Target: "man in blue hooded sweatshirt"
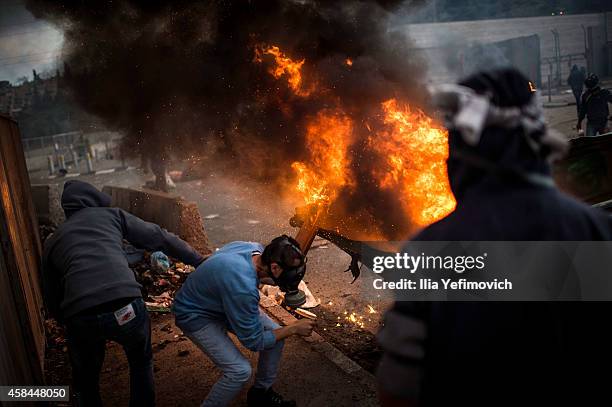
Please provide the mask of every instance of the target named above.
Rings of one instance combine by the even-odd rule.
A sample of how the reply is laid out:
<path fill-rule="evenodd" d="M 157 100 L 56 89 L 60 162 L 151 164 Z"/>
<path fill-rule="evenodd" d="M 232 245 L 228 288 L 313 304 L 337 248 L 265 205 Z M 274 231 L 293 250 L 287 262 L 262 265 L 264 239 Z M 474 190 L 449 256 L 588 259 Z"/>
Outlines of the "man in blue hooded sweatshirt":
<path fill-rule="evenodd" d="M 50 315 L 65 323 L 76 399 L 81 406 L 100 406 L 99 375 L 104 358 L 106 340 L 112 340 L 122 345 L 127 356 L 130 368 L 130 406 L 154 406 L 154 391 L 150 323 L 141 294 L 141 288 L 128 264 L 122 242 L 126 240 L 136 247 L 152 251 L 159 250 L 192 266 L 198 266 L 204 258 L 181 239 L 152 223 L 146 222 L 118 208 L 110 208 L 111 197 L 87 183 L 76 180 L 65 182 L 62 197 L 62 206 L 67 219 L 45 243 L 43 258 L 43 288 L 45 304 Z"/>
<path fill-rule="evenodd" d="M 275 381 L 285 338 L 292 335 L 309 336 L 314 326 L 314 321 L 304 319 L 282 328 L 259 310 L 259 283 L 278 285 L 284 291 L 291 286 L 296 287 L 304 274 L 306 261 L 298 242 L 285 234 L 276 238 L 264 248 L 261 244 L 250 242 L 233 242 L 221 248 L 201 265 L 189 276 L 176 296 L 173 307 L 176 317 L 176 324 L 215 364 L 223 372 L 223 376 L 211 389 L 201 406 L 226 406 L 234 399 L 251 377 L 251 365 L 229 337 L 228 332 L 234 333 L 243 346 L 254 352 L 259 352 L 258 366 L 253 387 L 248 391 L 247 400 L 248 406 L 285 407 L 295 406 L 295 402 L 284 399 L 270 387 Z"/>

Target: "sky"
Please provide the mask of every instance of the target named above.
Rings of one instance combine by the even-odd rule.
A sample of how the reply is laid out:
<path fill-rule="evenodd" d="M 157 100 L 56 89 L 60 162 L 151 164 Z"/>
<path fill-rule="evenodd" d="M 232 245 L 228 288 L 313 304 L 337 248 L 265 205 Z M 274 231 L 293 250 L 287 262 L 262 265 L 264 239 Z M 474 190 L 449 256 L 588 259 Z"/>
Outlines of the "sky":
<path fill-rule="evenodd" d="M 38 73 L 52 72 L 61 65 L 60 61 L 63 41 L 63 33 L 51 25 L 41 20 L 37 20 L 24 6 L 24 0 L 0 0 L 0 81 L 7 80 L 15 84 L 20 78 L 27 77 L 29 81 L 32 77 L 32 69 L 36 69 Z M 606 0 L 579 0 L 593 3 L 594 10 L 610 8 L 597 6 L 600 2 L 605 4 Z M 438 0 L 440 4 L 452 0 Z M 525 0 L 516 2 L 525 4 Z M 435 2 L 429 2 L 430 7 Z"/>
<path fill-rule="evenodd" d="M 0 81 L 7 80 L 14 83 L 21 77 L 27 76 L 30 81 L 32 77 L 32 69 L 36 69 L 39 74 L 47 71 L 54 71 L 58 65 L 59 57 L 62 48 L 63 36 L 61 32 L 49 24 L 34 18 L 25 8 L 22 1 L 16 0 L 0 0 Z"/>

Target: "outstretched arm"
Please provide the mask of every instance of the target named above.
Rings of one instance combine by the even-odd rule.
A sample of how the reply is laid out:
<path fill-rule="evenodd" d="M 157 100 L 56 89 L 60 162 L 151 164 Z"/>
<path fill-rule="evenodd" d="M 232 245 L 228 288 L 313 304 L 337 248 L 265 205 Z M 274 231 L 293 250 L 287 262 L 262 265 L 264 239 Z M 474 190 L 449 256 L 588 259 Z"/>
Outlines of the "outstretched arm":
<path fill-rule="evenodd" d="M 188 244 L 180 238 L 157 225 L 143 220 L 122 210 L 121 210 L 124 238 L 137 247 L 152 251 L 160 250 L 172 257 L 176 258 L 185 263 L 194 266 L 198 266 L 204 259 L 199 253 Z"/>

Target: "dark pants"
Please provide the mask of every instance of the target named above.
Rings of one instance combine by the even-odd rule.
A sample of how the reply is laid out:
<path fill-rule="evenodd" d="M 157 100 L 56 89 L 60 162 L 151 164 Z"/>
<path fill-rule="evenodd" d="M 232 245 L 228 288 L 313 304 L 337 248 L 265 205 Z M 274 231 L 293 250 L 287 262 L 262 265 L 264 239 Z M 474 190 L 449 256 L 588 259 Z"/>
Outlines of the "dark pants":
<path fill-rule="evenodd" d="M 78 406 L 102 406 L 99 389 L 99 377 L 105 354 L 105 348 L 106 340 L 111 340 L 122 345 L 127 357 L 130 369 L 130 406 L 154 406 L 154 395 L 153 365 L 151 341 L 151 325 L 143 300 L 139 298 L 130 302 L 135 312 L 135 318 L 119 326 L 113 311 L 90 314 L 81 314 L 68 318 L 66 322 L 68 345 L 72 369 L 73 383 Z"/>
<path fill-rule="evenodd" d="M 582 88 L 572 88 L 572 91 L 575 98 L 577 110 L 578 113 L 580 109 L 581 100 Z"/>
<path fill-rule="evenodd" d="M 606 122 L 600 123 L 595 123 L 587 122 L 587 127 L 586 136 L 595 136 L 598 134 L 604 134 L 608 131 Z"/>

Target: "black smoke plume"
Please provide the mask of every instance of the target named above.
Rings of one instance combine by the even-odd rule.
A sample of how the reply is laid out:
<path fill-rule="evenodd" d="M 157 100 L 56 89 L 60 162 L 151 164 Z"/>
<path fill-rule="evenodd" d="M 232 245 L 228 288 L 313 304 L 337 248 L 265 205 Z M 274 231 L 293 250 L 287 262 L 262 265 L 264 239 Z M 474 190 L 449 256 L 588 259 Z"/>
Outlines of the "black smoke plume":
<path fill-rule="evenodd" d="M 76 99 L 85 109 L 103 119 L 107 125 L 125 132 L 128 150 L 135 153 L 169 153 L 176 156 L 198 155 L 205 140 L 218 140 L 226 158 L 235 160 L 238 168 L 247 168 L 263 179 L 272 182 L 291 172 L 290 162 L 303 158 L 305 151 L 303 138 L 305 121 L 324 108 L 340 107 L 359 123 L 377 111 L 382 101 L 394 96 L 420 105 L 424 75 L 423 64 L 412 56 L 406 36 L 389 30 L 388 18 L 398 7 L 417 2 L 383 1 L 254 0 L 250 1 L 175 1 L 128 0 L 124 1 L 27 0 L 27 7 L 35 16 L 53 22 L 65 32 L 65 61 L 70 70 L 68 81 Z M 391 197 L 377 189 L 367 177 L 368 155 L 361 141 L 354 145 L 353 166 L 362 176 L 352 202 L 356 205 L 367 202 L 374 219 L 378 213 L 385 213 L 385 221 L 380 225 L 390 237 L 410 223 Z M 275 79 L 268 71 L 271 61 L 254 64 L 254 51 L 258 44 L 276 45 L 294 60 L 306 59 L 303 70 L 305 80 L 317 81 L 317 97 L 299 97 L 292 92 L 286 81 Z M 354 62 L 349 70 L 344 62 L 348 57 Z"/>

